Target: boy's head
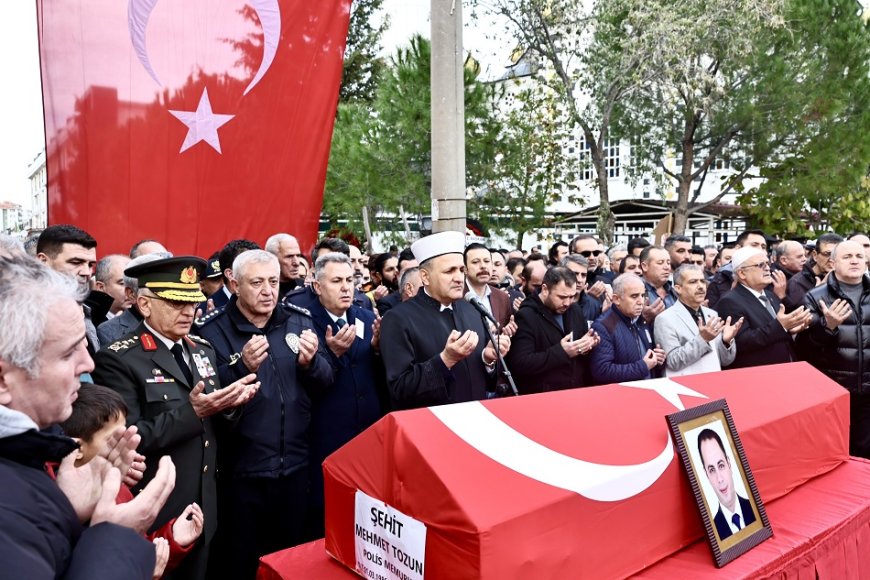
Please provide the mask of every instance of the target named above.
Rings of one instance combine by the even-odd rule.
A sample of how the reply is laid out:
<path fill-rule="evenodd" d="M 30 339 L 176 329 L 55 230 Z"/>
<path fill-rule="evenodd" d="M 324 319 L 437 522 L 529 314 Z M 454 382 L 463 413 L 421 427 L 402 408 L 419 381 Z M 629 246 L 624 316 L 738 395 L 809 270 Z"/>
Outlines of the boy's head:
<path fill-rule="evenodd" d="M 98 454 L 110 435 L 117 427 L 125 425 L 128 409 L 122 397 L 113 390 L 103 386 L 83 382 L 78 392 L 78 397 L 72 406 L 72 414 L 61 426 L 66 434 L 80 442 L 80 447 L 75 464 L 77 467 L 85 464 Z"/>

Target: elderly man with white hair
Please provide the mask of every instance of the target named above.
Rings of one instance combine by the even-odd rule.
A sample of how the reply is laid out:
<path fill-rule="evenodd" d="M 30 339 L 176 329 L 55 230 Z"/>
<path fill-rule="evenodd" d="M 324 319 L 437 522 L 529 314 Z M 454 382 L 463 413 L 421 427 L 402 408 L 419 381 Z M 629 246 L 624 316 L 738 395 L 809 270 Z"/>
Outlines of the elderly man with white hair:
<path fill-rule="evenodd" d="M 735 339 L 737 352 L 734 361 L 726 368 L 738 368 L 797 361 L 793 336 L 807 329 L 812 315 L 802 306 L 787 314 L 784 306 L 768 287 L 772 283 L 771 264 L 764 249 L 745 245 L 734 253 L 731 263 L 737 285 L 719 300 L 716 309 L 722 318 L 731 317 L 733 322 L 743 317 L 744 322 Z"/>
<path fill-rule="evenodd" d="M 77 443 L 61 434 L 56 425 L 69 418 L 79 387 L 79 376 L 90 371 L 94 365 L 87 351 L 82 310 L 78 302 L 81 290 L 75 279 L 53 271 L 29 257 L 0 255 L 0 490 L 0 560 L 5 578 L 151 578 L 155 570 L 155 547 L 139 535 L 149 526 L 171 491 L 175 477 L 172 461 L 164 460 L 152 484 L 128 504 L 116 506 L 115 502 L 122 476 L 132 461 L 137 436 L 134 430 L 113 432 L 102 454 L 81 467 L 75 467 Z M 60 462 L 56 481 L 47 473 L 46 466 Z M 106 464 L 113 455 L 117 458 L 113 468 Z"/>
<path fill-rule="evenodd" d="M 279 297 L 279 301 L 290 291 L 302 285 L 304 279 L 300 274 L 299 266 L 302 261 L 302 253 L 297 239 L 292 235 L 285 233 L 277 233 L 267 239 L 264 250 L 276 256 L 280 265 Z"/>
<path fill-rule="evenodd" d="M 278 258 L 264 250 L 250 250 L 236 256 L 232 266 L 231 297 L 225 308 L 214 311 L 198 322 L 200 335 L 211 343 L 217 354 L 217 373 L 224 385 L 255 372 L 261 388 L 220 441 L 222 457 L 219 496 L 220 529 L 218 545 L 223 547 L 216 561 L 222 576 L 228 578 L 255 578 L 259 556 L 300 543 L 305 539 L 303 526 L 309 506 L 309 429 L 312 400 L 333 384 L 334 372 L 324 345 L 317 337 L 309 311 L 291 304 L 280 305 L 278 301 L 280 270 Z"/>

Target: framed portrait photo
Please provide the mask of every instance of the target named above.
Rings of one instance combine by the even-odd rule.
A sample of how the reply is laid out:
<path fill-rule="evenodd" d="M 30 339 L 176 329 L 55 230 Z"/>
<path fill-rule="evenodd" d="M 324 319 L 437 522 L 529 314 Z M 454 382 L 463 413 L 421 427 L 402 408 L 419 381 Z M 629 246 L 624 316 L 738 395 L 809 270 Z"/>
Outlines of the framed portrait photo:
<path fill-rule="evenodd" d="M 722 399 L 666 416 L 667 420 L 697 503 L 712 550 L 716 566 L 721 567 L 772 536 L 772 530 L 726 401 Z"/>

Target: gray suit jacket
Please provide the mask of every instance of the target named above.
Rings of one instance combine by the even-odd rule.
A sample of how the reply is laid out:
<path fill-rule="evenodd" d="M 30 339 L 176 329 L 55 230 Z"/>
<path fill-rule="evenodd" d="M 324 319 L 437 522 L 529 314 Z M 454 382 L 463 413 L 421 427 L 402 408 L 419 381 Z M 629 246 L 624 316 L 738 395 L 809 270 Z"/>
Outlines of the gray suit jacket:
<path fill-rule="evenodd" d="M 132 309 L 128 309 L 111 319 L 104 322 L 97 327 L 97 336 L 102 346 L 107 346 L 117 341 L 125 335 L 131 332 L 139 325 L 140 321 L 132 312 Z"/>
<path fill-rule="evenodd" d="M 708 344 L 700 335 L 697 323 L 683 304 L 679 301 L 656 317 L 654 329 L 656 341 L 667 352 L 665 376 L 677 376 L 720 371 L 722 367 L 730 364 L 736 356 L 736 341 L 732 340 L 730 346 L 726 347 L 721 334 Z M 706 320 L 716 316 L 717 312 L 702 306 L 702 311 Z"/>

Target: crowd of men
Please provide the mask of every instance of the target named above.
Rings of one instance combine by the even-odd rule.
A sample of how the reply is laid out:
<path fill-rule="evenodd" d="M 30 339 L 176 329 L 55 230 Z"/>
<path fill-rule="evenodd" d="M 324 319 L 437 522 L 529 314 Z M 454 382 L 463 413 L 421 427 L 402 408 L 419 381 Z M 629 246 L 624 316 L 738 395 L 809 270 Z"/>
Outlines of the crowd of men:
<path fill-rule="evenodd" d="M 590 233 L 554 243 L 548 253 L 500 250 L 465 241 L 464 233 L 444 232 L 423 237 L 407 249 L 370 255 L 338 238 L 321 239 L 307 256 L 294 236 L 279 232 L 263 242 L 233 239 L 207 259 L 174 255 L 157 240 L 142 240 L 126 255 L 97 256 L 97 240 L 73 225 L 50 226 L 24 248 L 7 238 L 0 246 L 0 486 L 0 556 L 12 577 L 47 576 L 74 578 L 255 578 L 259 556 L 323 535 L 324 511 L 322 461 L 389 411 L 530 393 L 806 360 L 847 389 L 851 396 L 851 453 L 870 459 L 870 278 L 870 238 L 826 233 L 811 243 L 773 240 L 757 229 L 742 232 L 733 245 L 698 247 L 686 236 L 672 235 L 659 247 L 640 237 L 607 249 Z"/>

